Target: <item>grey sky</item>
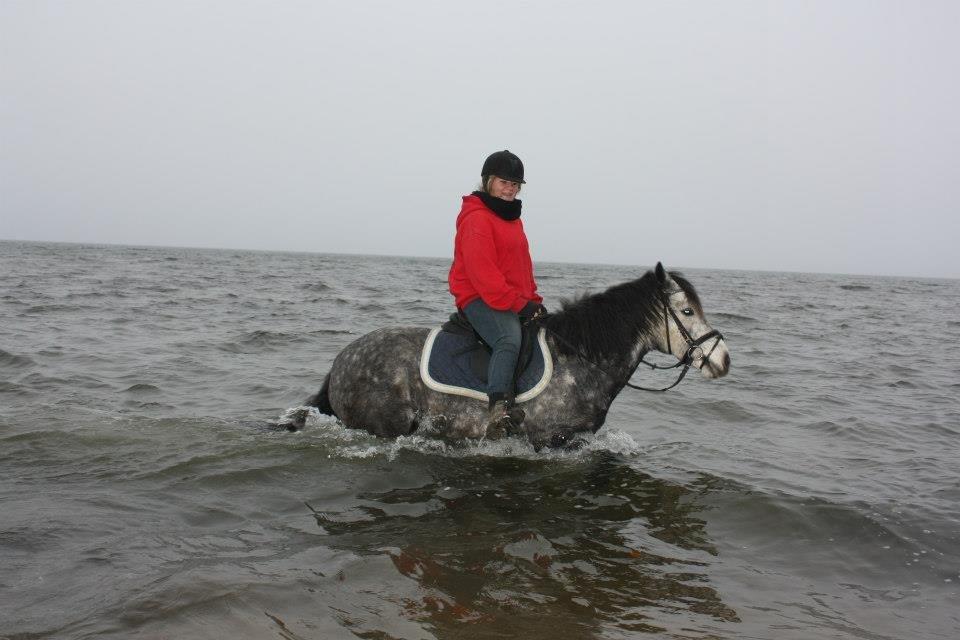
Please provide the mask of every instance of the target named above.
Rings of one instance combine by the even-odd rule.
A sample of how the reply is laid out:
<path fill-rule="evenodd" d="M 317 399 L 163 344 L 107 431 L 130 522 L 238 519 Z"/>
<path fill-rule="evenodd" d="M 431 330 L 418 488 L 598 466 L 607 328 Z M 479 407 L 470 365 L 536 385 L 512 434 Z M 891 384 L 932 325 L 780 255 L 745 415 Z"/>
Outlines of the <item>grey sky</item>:
<path fill-rule="evenodd" d="M 535 260 L 699 267 L 960 277 L 960 67 L 960 2 L 915 1 L 507 2 L 84 1 L 1 1 L 0 6 L 0 239 L 12 239 L 437 256 L 450 255 L 460 196 L 475 188 L 484 156 L 507 147 L 525 161 L 524 220 Z"/>

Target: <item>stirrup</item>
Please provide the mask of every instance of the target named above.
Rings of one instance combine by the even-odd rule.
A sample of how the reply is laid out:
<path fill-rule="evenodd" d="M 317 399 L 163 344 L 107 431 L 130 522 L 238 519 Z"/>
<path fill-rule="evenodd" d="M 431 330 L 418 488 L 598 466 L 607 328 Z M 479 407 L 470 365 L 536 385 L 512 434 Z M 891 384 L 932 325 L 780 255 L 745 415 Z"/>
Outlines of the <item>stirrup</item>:
<path fill-rule="evenodd" d="M 485 437 L 495 441 L 505 436 L 519 435 L 525 433 L 522 424 L 525 418 L 525 412 L 518 407 L 514 406 L 507 400 L 496 400 L 491 407 L 485 431 Z"/>

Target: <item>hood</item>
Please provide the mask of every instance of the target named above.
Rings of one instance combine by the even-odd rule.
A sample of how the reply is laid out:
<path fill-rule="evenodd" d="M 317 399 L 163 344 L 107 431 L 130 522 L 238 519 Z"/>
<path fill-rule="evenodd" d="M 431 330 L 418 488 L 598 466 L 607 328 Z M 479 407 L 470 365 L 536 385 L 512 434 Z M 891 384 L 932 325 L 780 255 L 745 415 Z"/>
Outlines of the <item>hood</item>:
<path fill-rule="evenodd" d="M 459 228 L 462 222 L 469 216 L 482 211 L 493 213 L 482 201 L 478 196 L 471 194 L 463 197 L 462 207 L 456 221 L 456 227 Z"/>

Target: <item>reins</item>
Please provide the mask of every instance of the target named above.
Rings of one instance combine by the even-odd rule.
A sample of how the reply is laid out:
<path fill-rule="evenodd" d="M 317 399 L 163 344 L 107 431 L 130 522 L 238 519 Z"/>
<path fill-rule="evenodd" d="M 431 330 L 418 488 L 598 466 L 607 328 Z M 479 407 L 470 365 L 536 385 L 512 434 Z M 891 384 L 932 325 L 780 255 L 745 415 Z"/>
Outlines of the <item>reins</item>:
<path fill-rule="evenodd" d="M 637 367 L 641 362 L 653 370 L 666 370 L 683 367 L 674 383 L 661 389 L 644 387 L 630 383 L 629 377 L 632 377 L 632 371 L 624 385 L 633 389 L 654 392 L 664 392 L 676 386 L 683 380 L 694 361 L 700 357 L 707 362 L 723 336 L 719 331 L 714 329 L 694 340 L 667 301 L 667 295 L 663 292 L 661 299 L 664 309 L 664 317 L 667 340 L 667 351 L 672 353 L 668 318 L 672 317 L 688 346 L 682 358 L 672 365 L 668 366 L 662 366 L 646 361 L 642 355 Z M 544 327 L 556 339 L 575 352 L 580 359 L 590 364 L 611 378 L 616 377 L 601 366 L 584 356 L 577 347 L 555 332 Z M 716 339 L 709 352 L 705 356 L 701 345 L 712 338 Z"/>

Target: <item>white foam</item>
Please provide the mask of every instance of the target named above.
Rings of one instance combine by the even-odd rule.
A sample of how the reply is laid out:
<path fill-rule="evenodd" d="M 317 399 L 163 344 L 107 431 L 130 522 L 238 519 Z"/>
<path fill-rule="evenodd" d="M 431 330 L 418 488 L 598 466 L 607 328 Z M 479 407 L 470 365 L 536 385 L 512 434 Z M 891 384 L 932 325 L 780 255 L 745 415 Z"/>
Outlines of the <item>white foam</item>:
<path fill-rule="evenodd" d="M 299 411 L 307 411 L 303 434 L 329 449 L 331 458 L 356 459 L 371 459 L 382 458 L 393 461 L 401 452 L 407 451 L 456 458 L 480 457 L 566 460 L 575 461 L 597 452 L 607 452 L 625 456 L 636 456 L 643 453 L 643 449 L 628 432 L 617 429 L 606 429 L 597 434 L 577 434 L 586 443 L 578 449 L 562 450 L 544 448 L 538 453 L 527 440 L 518 438 L 504 438 L 500 440 L 472 440 L 448 441 L 420 433 L 388 439 L 378 438 L 362 430 L 345 428 L 338 420 L 320 414 L 314 407 L 294 407 L 285 411 L 280 418 L 281 422 L 290 422 Z"/>

